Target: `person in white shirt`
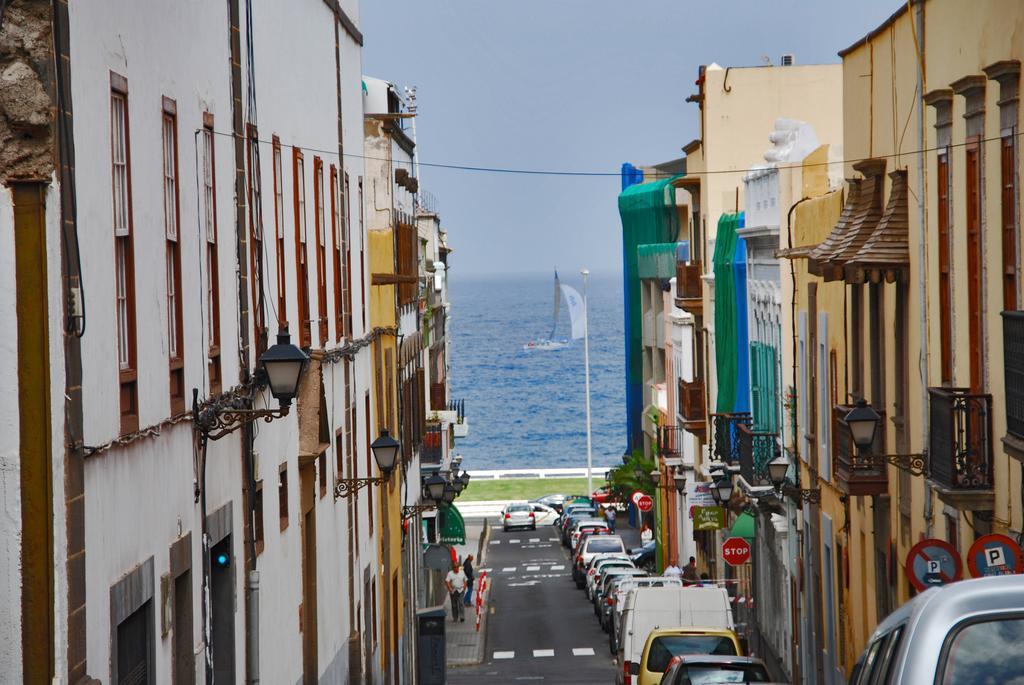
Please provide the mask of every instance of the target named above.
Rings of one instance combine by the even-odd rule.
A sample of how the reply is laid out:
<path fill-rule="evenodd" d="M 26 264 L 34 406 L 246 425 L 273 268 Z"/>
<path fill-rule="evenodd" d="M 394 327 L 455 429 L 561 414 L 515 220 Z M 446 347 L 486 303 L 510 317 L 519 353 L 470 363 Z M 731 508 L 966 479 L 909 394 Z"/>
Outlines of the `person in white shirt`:
<path fill-rule="evenodd" d="M 452 607 L 452 617 L 453 621 L 465 622 L 463 596 L 467 582 L 467 578 L 460 565 L 456 563 L 446 576 L 445 581 L 446 586 L 449 593 Z"/>
<path fill-rule="evenodd" d="M 640 538 L 642 545 L 645 545 L 653 540 L 653 533 L 647 524 L 645 523 L 642 529 L 640 534 Z"/>
<path fill-rule="evenodd" d="M 682 577 L 682 570 L 674 563 L 670 562 L 670 564 L 664 569 L 663 576 L 668 577 Z"/>

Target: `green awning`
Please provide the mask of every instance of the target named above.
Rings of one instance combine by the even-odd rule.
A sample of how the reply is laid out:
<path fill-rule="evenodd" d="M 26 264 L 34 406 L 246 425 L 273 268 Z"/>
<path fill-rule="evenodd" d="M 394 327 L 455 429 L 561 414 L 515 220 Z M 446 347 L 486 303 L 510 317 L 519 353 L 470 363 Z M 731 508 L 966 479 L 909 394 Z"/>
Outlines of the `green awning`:
<path fill-rule="evenodd" d="M 463 518 L 457 508 L 453 506 L 441 507 L 439 511 L 440 522 L 438 542 L 445 544 L 452 544 L 465 545 L 465 527 Z"/>
<path fill-rule="evenodd" d="M 750 514 L 745 512 L 737 517 L 730 531 L 731 537 L 739 537 L 751 540 L 755 537 L 756 522 Z"/>
<path fill-rule="evenodd" d="M 688 242 L 678 242 L 643 244 L 637 246 L 637 253 L 638 277 L 642 279 L 670 279 L 676 276 L 676 266 L 680 252 L 684 253 L 688 259 Z"/>

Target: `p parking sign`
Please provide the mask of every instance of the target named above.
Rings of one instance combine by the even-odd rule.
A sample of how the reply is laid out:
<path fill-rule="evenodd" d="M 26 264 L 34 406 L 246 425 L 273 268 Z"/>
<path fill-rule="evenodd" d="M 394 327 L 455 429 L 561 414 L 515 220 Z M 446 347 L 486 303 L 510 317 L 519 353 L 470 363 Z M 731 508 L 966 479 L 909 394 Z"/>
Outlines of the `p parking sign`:
<path fill-rule="evenodd" d="M 919 542 L 912 548 L 908 554 L 906 565 L 907 574 L 911 582 L 918 591 L 923 591 L 929 587 L 953 582 L 961 578 L 961 559 L 956 550 L 948 542 L 937 539 L 927 539 Z"/>
<path fill-rule="evenodd" d="M 978 538 L 969 550 L 967 561 L 968 569 L 972 577 L 976 578 L 985 576 L 1019 574 L 1024 570 L 1024 556 L 1020 547 L 1013 539 L 1001 534 L 989 534 Z"/>

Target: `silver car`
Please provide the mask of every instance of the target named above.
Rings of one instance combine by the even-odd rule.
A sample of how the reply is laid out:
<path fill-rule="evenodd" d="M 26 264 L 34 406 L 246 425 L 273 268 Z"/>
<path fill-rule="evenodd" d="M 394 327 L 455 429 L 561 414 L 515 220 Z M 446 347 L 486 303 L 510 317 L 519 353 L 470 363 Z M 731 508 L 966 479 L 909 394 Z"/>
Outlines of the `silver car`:
<path fill-rule="evenodd" d="M 883 684 L 952 683 L 959 685 L 1006 684 L 1024 681 L 1024 575 L 1011 575 L 961 581 L 939 588 L 932 588 L 914 598 L 892 613 L 878 626 L 853 670 L 849 685 Z"/>
<path fill-rule="evenodd" d="M 503 530 L 506 532 L 513 528 L 528 528 L 536 531 L 536 521 L 535 514 L 531 505 L 527 503 L 513 503 L 506 506 L 502 513 Z"/>

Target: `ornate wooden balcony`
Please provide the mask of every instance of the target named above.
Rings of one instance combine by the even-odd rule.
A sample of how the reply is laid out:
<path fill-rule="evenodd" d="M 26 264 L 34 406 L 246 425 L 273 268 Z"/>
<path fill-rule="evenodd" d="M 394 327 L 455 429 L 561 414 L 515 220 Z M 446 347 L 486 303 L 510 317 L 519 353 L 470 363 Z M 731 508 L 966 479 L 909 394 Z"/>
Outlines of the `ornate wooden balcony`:
<path fill-rule="evenodd" d="M 680 432 L 678 426 L 667 425 L 658 427 L 658 455 L 664 458 L 676 458 L 680 456 L 681 450 L 681 446 L 680 442 L 681 438 Z"/>
<path fill-rule="evenodd" d="M 443 442 L 445 438 L 445 433 L 440 426 L 428 426 L 421 446 L 420 455 L 422 465 L 437 465 L 441 463 L 443 452 Z"/>
<path fill-rule="evenodd" d="M 754 431 L 747 423 L 738 423 L 736 433 L 738 443 L 740 472 L 741 476 L 751 485 L 768 485 L 770 482 L 767 465 L 782 454 L 778 441 L 778 434 L 773 432 L 762 432 Z"/>
<path fill-rule="evenodd" d="M 744 425 L 750 426 L 752 420 L 750 413 L 726 413 L 722 414 L 711 414 L 712 424 L 711 428 L 712 432 L 709 453 L 715 458 L 730 464 L 738 464 L 740 459 L 739 444 L 739 426 Z"/>
<path fill-rule="evenodd" d="M 676 269 L 676 306 L 696 316 L 702 315 L 703 301 L 703 287 L 701 278 L 703 271 L 701 261 L 692 261 L 690 262 L 677 262 Z"/>
<path fill-rule="evenodd" d="M 966 388 L 929 387 L 930 407 L 930 435 L 929 452 L 930 478 L 944 502 L 960 509 L 991 510 L 994 505 L 992 427 L 991 415 L 992 397 L 988 394 L 973 394 Z"/>
<path fill-rule="evenodd" d="M 692 433 L 702 440 L 706 438 L 706 413 L 705 390 L 703 381 L 697 380 L 690 382 L 680 379 L 678 383 L 677 405 L 682 427 L 687 431 Z"/>
<path fill-rule="evenodd" d="M 851 496 L 870 496 L 886 494 L 888 490 L 888 467 L 885 458 L 860 455 L 853 443 L 851 434 L 844 417 L 855 407 L 851 405 L 833 405 L 832 412 L 833 475 L 836 484 L 840 490 Z M 878 408 L 872 407 L 880 415 L 879 426 L 876 432 L 874 445 L 871 451 L 873 455 L 881 455 L 885 453 L 885 411 Z"/>

